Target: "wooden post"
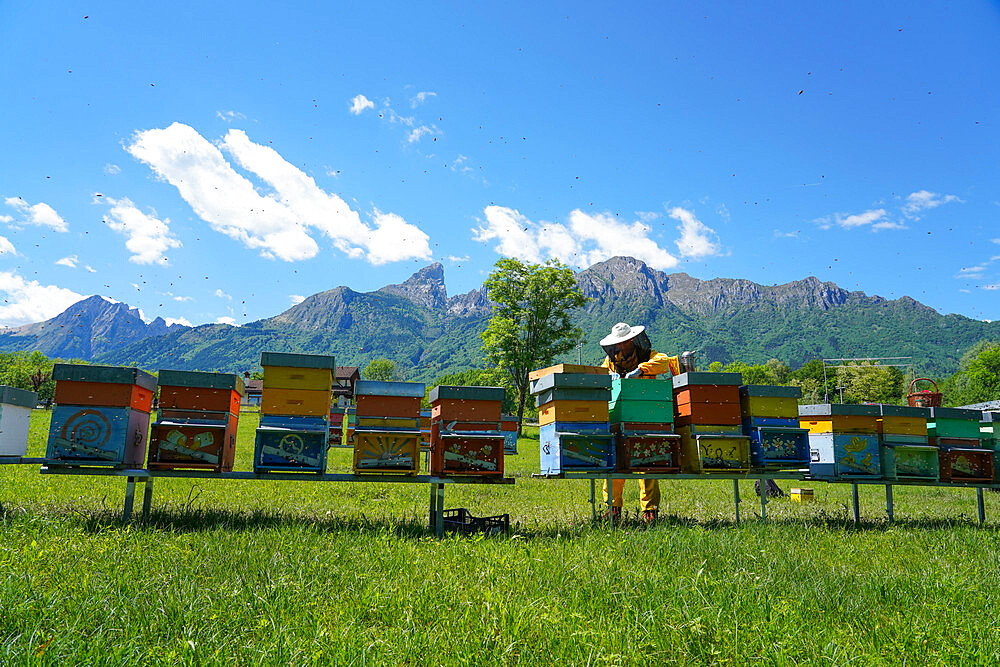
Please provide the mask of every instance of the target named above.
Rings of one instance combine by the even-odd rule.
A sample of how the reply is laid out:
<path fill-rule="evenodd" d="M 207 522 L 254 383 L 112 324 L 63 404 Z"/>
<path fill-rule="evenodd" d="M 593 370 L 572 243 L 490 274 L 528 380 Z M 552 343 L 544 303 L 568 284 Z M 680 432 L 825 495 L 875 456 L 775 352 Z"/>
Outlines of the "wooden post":
<path fill-rule="evenodd" d="M 596 521 L 597 516 L 596 505 L 596 482 L 593 478 L 590 481 L 590 501 L 592 512 L 592 520 Z"/>
<path fill-rule="evenodd" d="M 855 526 L 858 526 L 860 523 L 859 500 L 858 489 L 858 483 L 852 483 L 852 499 L 854 520 Z"/>
<path fill-rule="evenodd" d="M 444 520 L 443 516 L 445 500 L 444 495 L 445 484 L 439 483 L 437 486 L 437 507 L 438 509 L 436 519 L 435 533 L 437 538 L 442 538 L 444 530 Z"/>
<path fill-rule="evenodd" d="M 886 496 L 886 510 L 889 524 L 892 524 L 894 520 L 893 488 L 891 484 L 885 486 Z"/>
<path fill-rule="evenodd" d="M 437 493 L 436 484 L 429 484 L 430 491 L 429 510 L 429 529 L 436 530 L 437 522 Z"/>

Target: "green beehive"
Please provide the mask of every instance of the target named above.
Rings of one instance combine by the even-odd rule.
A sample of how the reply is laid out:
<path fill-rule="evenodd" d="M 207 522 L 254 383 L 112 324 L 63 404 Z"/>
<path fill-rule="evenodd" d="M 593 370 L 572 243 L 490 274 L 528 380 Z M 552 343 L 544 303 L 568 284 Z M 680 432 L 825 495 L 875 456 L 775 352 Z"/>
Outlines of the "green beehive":
<path fill-rule="evenodd" d="M 980 423 L 983 412 L 976 410 L 953 408 L 930 408 L 931 416 L 928 425 L 928 433 L 929 437 L 948 438 L 971 438 L 982 439 Z"/>

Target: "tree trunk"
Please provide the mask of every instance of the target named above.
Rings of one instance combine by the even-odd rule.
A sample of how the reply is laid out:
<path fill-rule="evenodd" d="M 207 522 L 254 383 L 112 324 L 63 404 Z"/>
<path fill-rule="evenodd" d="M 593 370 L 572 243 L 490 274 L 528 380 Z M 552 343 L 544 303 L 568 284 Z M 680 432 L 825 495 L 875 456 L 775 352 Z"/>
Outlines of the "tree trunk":
<path fill-rule="evenodd" d="M 518 424 L 517 429 L 517 436 L 518 438 L 522 437 L 523 425 L 523 416 L 527 394 L 527 387 L 521 387 L 517 389 L 519 394 L 518 398 L 517 421 Z"/>

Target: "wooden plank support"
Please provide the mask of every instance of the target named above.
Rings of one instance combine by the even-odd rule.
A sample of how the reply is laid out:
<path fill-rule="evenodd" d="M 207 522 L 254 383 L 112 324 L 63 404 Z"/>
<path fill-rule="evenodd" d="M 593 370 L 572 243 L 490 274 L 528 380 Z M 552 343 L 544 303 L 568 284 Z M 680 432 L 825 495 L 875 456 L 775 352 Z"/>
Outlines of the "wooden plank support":
<path fill-rule="evenodd" d="M 885 486 L 886 498 L 886 508 L 888 523 L 891 524 L 894 522 L 894 513 L 893 490 L 893 486 L 889 484 Z"/>
<path fill-rule="evenodd" d="M 859 500 L 858 489 L 858 485 L 856 482 L 852 484 L 852 498 L 854 521 L 855 526 L 858 526 L 860 523 Z"/>
<path fill-rule="evenodd" d="M 596 502 L 596 480 L 592 479 L 590 481 L 590 503 L 592 511 L 592 520 L 596 521 L 597 517 Z"/>

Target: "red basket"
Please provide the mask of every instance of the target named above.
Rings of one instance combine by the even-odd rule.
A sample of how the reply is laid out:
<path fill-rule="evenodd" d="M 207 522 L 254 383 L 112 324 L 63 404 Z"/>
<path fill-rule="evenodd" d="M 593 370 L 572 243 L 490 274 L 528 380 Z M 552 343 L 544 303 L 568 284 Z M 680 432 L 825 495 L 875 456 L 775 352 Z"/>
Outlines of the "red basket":
<path fill-rule="evenodd" d="M 912 381 L 909 388 L 907 398 L 909 406 L 926 408 L 935 407 L 941 407 L 943 399 L 943 394 L 938 391 L 938 387 L 934 381 L 928 378 L 917 378 Z M 929 382 L 935 387 L 933 392 L 927 389 L 916 392 L 914 390 L 914 385 L 921 380 Z"/>

